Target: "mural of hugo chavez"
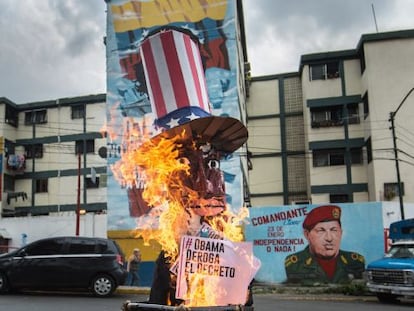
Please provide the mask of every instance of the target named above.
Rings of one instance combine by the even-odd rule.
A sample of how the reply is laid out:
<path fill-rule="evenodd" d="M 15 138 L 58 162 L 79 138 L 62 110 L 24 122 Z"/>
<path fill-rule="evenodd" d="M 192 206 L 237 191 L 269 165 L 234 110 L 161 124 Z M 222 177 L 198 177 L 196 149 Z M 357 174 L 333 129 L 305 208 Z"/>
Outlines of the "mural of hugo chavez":
<path fill-rule="evenodd" d="M 286 283 L 298 283 L 310 285 L 317 283 L 345 283 L 355 279 L 361 279 L 365 266 L 365 257 L 359 253 L 341 250 L 340 245 L 343 231 L 341 223 L 341 210 L 339 206 L 333 205 L 324 205 L 315 208 L 307 215 L 302 224 L 303 232 L 308 244 L 303 250 L 289 255 L 285 258 L 285 269 L 287 277 Z"/>

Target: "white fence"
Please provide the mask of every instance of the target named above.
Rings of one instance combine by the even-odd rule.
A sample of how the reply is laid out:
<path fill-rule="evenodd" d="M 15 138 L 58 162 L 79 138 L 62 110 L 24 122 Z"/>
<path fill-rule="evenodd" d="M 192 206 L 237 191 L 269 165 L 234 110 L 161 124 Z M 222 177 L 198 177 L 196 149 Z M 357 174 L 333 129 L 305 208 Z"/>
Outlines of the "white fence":
<path fill-rule="evenodd" d="M 43 238 L 55 236 L 76 236 L 76 214 L 73 212 L 61 212 L 54 215 L 45 216 L 9 217 L 0 219 L 0 235 L 9 238 L 9 248 L 11 249 L 19 247 L 36 240 Z M 79 236 L 102 237 L 107 237 L 107 214 L 95 214 L 91 213 L 80 216 L 79 227 Z"/>

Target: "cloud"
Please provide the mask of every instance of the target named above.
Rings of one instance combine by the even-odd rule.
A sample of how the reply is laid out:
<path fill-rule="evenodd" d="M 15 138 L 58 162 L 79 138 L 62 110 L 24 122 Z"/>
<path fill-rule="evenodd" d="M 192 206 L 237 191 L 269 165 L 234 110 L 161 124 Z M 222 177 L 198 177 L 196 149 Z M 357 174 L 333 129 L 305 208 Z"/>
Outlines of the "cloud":
<path fill-rule="evenodd" d="M 315 1 L 299 0 L 286 1 L 282 0 L 243 0 L 244 10 L 248 56 L 251 63 L 253 76 L 289 72 L 298 70 L 301 55 L 315 53 L 338 50 L 355 49 L 362 34 L 376 32 L 376 20 L 379 31 L 387 31 L 414 27 L 414 20 L 409 14 L 414 8 L 414 2 L 407 0 L 397 0 L 393 1 L 383 0 L 350 0 L 346 1 L 336 0 L 319 0 Z"/>
<path fill-rule="evenodd" d="M 91 46 L 97 48 L 102 44 L 102 40 L 105 33 L 103 26 L 105 26 L 104 12 L 102 11 L 103 5 L 95 1 L 86 1 L 81 5 L 75 1 L 54 1 L 55 15 L 52 24 L 57 33 L 65 44 L 64 49 L 68 56 L 75 57 L 81 55 L 89 50 Z M 98 14 L 90 14 L 95 11 Z"/>
<path fill-rule="evenodd" d="M 2 34 L 0 44 L 2 55 L 0 59 L 0 69 L 3 74 L 0 86 L 0 95 L 18 103 L 73 96 L 78 96 L 105 92 L 106 87 L 105 58 L 105 46 L 102 42 L 106 32 L 105 1 L 85 1 L 81 0 L 61 1 L 29 0 L 23 1 L 3 0 L 1 4 L 0 17 L 0 27 Z"/>
<path fill-rule="evenodd" d="M 0 84 L 0 97 L 6 97 L 17 103 L 31 102 L 58 98 L 102 93 L 106 92 L 106 55 L 103 40 L 106 34 L 106 4 L 104 0 L 1 0 L 0 5 L 0 70 L 2 74 Z M 243 0 L 248 56 L 254 76 L 298 71 L 301 55 L 322 52 L 355 48 L 362 34 L 376 32 L 376 27 L 371 6 L 374 5 L 379 32 L 414 28 L 414 20 L 412 16 L 414 9 L 414 1 L 410 0 L 270 0 Z"/>

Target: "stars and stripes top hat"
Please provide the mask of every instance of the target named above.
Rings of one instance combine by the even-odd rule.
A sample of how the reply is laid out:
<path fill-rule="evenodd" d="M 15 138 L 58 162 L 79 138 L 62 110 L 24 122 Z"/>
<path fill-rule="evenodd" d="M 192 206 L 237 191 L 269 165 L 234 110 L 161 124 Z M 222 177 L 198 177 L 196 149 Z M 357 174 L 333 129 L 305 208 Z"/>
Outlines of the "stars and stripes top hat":
<path fill-rule="evenodd" d="M 236 150 L 246 142 L 248 135 L 246 127 L 236 118 L 216 116 L 211 115 L 203 66 L 198 45 L 191 36 L 183 32 L 175 30 L 162 30 L 144 40 L 140 48 L 146 82 L 152 110 L 155 115 L 155 126 L 162 132 L 150 139 L 171 138 L 181 133 L 185 130 L 185 134 L 203 143 L 211 143 L 217 150 L 230 153 Z"/>

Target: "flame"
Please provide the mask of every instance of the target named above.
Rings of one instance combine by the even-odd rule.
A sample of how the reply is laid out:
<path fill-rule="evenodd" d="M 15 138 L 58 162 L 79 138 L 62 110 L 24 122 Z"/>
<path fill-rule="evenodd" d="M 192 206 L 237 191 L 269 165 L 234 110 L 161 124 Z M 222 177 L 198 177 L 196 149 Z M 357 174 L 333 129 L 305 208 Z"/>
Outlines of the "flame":
<path fill-rule="evenodd" d="M 123 132 L 122 142 L 120 146 L 121 160 L 111 165 L 112 172 L 114 173 L 114 178 L 123 186 L 131 187 L 139 183 L 139 177 L 143 171 L 141 168 L 134 163 L 134 155 L 142 143 L 142 141 L 148 138 L 150 134 L 147 129 L 146 124 L 146 119 L 144 119 L 140 122 L 136 121 L 132 118 L 123 118 Z M 114 141 L 116 137 L 116 133 L 110 132 L 109 137 Z"/>
<path fill-rule="evenodd" d="M 216 298 L 225 293 L 225 289 L 221 288 L 217 285 L 217 279 L 206 277 L 205 275 L 197 274 L 191 274 L 188 281 L 189 287 L 187 294 L 186 305 L 191 306 L 196 306 L 201 307 L 212 306 L 217 305 Z"/>
<path fill-rule="evenodd" d="M 116 102 L 111 109 L 110 115 L 111 117 L 107 120 L 109 121 L 109 125 L 108 125 L 106 120 L 105 122 L 100 130 L 102 137 L 106 137 L 107 136 L 109 137 L 111 142 L 112 142 L 118 137 L 117 133 L 113 130 L 118 127 L 115 125 L 116 121 L 115 114 L 116 116 L 115 111 L 120 108 L 119 107 L 120 103 Z"/>
<path fill-rule="evenodd" d="M 150 212 L 144 217 L 138 219 L 136 234 L 148 244 L 150 240 L 155 239 L 160 245 L 172 264 L 178 256 L 180 247 L 179 243 L 183 235 L 194 235 L 200 228 L 200 217 L 192 210 L 188 208 L 188 202 L 199 200 L 199 193 L 186 185 L 184 181 L 190 174 L 190 163 L 182 158 L 182 148 L 197 151 L 197 143 L 186 134 L 185 130 L 170 139 L 162 138 L 151 140 L 143 138 L 146 134 L 144 124 L 131 124 L 126 120 L 124 124 L 124 133 L 121 156 L 121 160 L 115 163 L 111 168 L 117 180 L 130 186 L 136 184 L 137 176 L 146 181 L 142 196 L 151 208 Z M 243 241 L 241 223 L 248 214 L 247 208 L 242 208 L 237 215 L 228 208 L 218 215 L 205 217 L 211 227 L 225 238 L 231 241 Z M 216 295 L 221 295 L 213 281 L 206 281 L 206 275 L 193 274 L 188 281 L 188 298 L 184 304 L 190 306 L 201 306 L 214 305 Z"/>

